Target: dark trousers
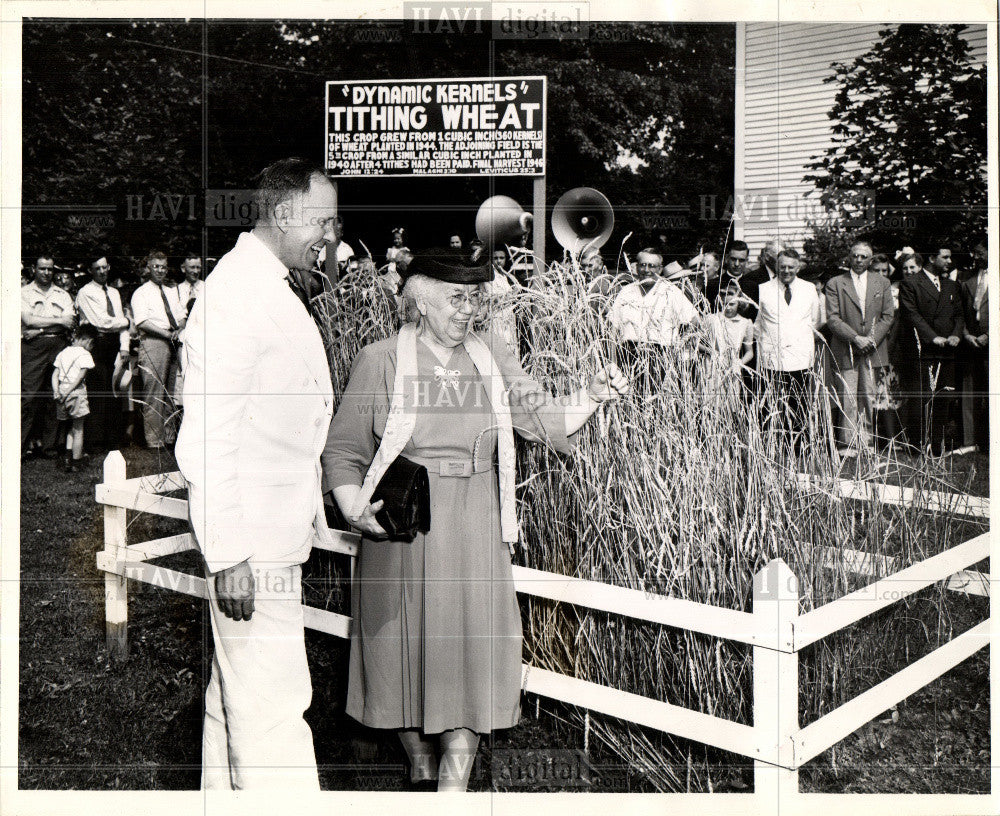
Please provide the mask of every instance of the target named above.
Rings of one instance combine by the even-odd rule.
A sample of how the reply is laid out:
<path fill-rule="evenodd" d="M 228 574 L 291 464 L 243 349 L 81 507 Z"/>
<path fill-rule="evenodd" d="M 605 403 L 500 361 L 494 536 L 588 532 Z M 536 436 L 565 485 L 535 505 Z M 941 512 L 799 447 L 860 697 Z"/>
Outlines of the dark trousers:
<path fill-rule="evenodd" d="M 902 366 L 898 368 L 904 400 L 903 416 L 908 443 L 922 449 L 928 444 L 938 450 L 944 443 L 948 425 L 955 417 L 957 394 L 955 390 L 955 360 L 950 358 L 938 358 L 922 355 L 910 361 L 904 360 Z"/>
<path fill-rule="evenodd" d="M 88 396 L 91 413 L 86 419 L 84 439 L 88 445 L 110 449 L 120 447 L 123 429 L 123 417 L 121 400 L 112 394 L 112 380 L 115 362 L 118 356 L 120 345 L 119 333 L 100 334 L 95 340 L 92 353 L 95 366 L 87 375 Z"/>
<path fill-rule="evenodd" d="M 807 389 L 811 387 L 810 380 L 810 369 L 783 371 L 759 368 L 760 386 L 763 390 L 763 398 L 760 404 L 763 414 L 762 421 L 765 432 L 777 432 L 788 439 L 796 453 L 801 453 L 808 425 L 807 402 Z"/>
<path fill-rule="evenodd" d="M 978 445 L 984 452 L 988 447 L 989 437 L 988 430 L 989 421 L 988 410 L 989 383 L 988 374 L 988 355 L 976 353 L 963 360 L 960 365 L 961 379 L 961 393 L 963 436 L 963 445 Z"/>
<path fill-rule="evenodd" d="M 56 445 L 56 409 L 51 386 L 54 359 L 67 344 L 64 334 L 37 336 L 29 340 L 21 340 L 21 444 L 24 449 L 30 440 L 38 438 L 45 449 L 54 449 Z"/>

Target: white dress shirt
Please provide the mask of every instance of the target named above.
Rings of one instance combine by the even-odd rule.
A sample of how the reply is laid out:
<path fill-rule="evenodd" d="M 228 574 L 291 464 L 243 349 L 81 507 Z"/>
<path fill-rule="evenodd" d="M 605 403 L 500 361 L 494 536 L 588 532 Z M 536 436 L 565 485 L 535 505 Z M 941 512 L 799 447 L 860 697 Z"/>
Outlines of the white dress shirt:
<path fill-rule="evenodd" d="M 125 314 L 119 291 L 110 285 L 104 287 L 92 281 L 82 286 L 77 295 L 76 306 L 82 321 L 88 323 L 104 334 L 115 332 L 119 334 L 121 351 L 129 351 L 129 322 Z M 108 303 L 109 299 L 112 307 L 112 313 L 108 314 Z"/>
<path fill-rule="evenodd" d="M 759 309 L 754 332 L 757 343 L 760 366 L 766 369 L 784 371 L 798 371 L 812 366 L 815 352 L 814 331 L 820 324 L 820 312 L 819 299 L 814 284 L 795 278 L 790 285 L 792 296 L 791 303 L 785 302 L 785 285 L 775 278 L 759 286 Z"/>
<path fill-rule="evenodd" d="M 694 307 L 677 286 L 661 278 L 644 294 L 638 281 L 624 286 L 613 302 L 610 313 L 610 321 L 620 332 L 621 339 L 626 341 L 655 343 L 664 346 L 671 346 L 676 342 L 681 325 L 693 322 L 698 318 Z"/>
<path fill-rule="evenodd" d="M 204 281 L 199 279 L 192 284 L 185 279 L 177 285 L 177 291 L 180 303 L 186 312 L 189 301 L 193 298 L 196 299 L 200 296 L 204 289 Z"/>
<path fill-rule="evenodd" d="M 859 275 L 851 271 L 851 279 L 859 299 L 860 308 L 862 319 L 865 319 L 865 307 L 867 288 L 868 272 L 864 271 Z"/>
<path fill-rule="evenodd" d="M 131 301 L 134 322 L 138 326 L 147 321 L 156 328 L 164 332 L 171 332 L 171 328 L 160 292 L 160 288 L 152 281 L 147 281 L 134 292 Z M 186 316 L 186 308 L 180 301 L 176 287 L 163 286 L 163 291 L 175 320 L 179 326 Z"/>

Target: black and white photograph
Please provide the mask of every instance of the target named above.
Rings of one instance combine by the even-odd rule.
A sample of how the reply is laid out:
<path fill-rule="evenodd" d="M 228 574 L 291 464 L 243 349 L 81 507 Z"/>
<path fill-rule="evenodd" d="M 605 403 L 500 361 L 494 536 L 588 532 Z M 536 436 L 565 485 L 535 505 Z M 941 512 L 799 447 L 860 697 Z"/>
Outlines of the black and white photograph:
<path fill-rule="evenodd" d="M 750 5 L 577 2 L 220 3 L 4 2 L 2 9 L 2 638 L 0 813 L 275 811 L 525 812 L 989 814 L 997 812 L 991 695 L 991 486 L 1000 476 L 989 433 L 998 416 L 997 5 Z"/>

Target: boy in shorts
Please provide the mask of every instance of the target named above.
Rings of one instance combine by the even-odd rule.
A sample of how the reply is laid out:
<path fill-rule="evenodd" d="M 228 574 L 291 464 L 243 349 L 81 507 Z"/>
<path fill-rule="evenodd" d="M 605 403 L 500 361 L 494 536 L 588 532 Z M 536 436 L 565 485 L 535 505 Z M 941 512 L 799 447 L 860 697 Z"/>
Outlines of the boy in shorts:
<path fill-rule="evenodd" d="M 90 324 L 82 324 L 74 331 L 72 344 L 61 351 L 55 358 L 52 379 L 53 394 L 57 404 L 57 419 L 62 423 L 71 422 L 66 438 L 65 471 L 77 472 L 77 464 L 83 457 L 84 418 L 90 413 L 86 383 L 86 373 L 95 366 L 91 353 L 97 331 Z"/>

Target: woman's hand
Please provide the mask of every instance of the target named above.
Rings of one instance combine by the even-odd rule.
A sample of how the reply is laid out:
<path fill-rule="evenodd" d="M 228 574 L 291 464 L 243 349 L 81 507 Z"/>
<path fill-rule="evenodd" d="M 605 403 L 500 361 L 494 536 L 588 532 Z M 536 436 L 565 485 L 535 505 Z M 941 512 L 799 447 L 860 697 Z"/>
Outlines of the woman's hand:
<path fill-rule="evenodd" d="M 379 538 L 386 539 L 388 535 L 375 518 L 375 514 L 382 509 L 384 503 L 382 500 L 369 504 L 357 519 L 348 519 L 353 526 L 370 538 Z"/>
<path fill-rule="evenodd" d="M 344 484 L 333 489 L 333 496 L 343 516 L 352 526 L 371 538 L 388 538 L 388 534 L 375 519 L 375 514 L 382 509 L 384 502 L 380 501 L 368 504 L 358 517 L 353 517 L 355 501 L 361 489 L 359 485 Z"/>
<path fill-rule="evenodd" d="M 626 377 L 616 365 L 612 364 L 599 370 L 587 388 L 587 394 L 595 403 L 602 403 L 626 394 L 630 389 L 630 385 Z"/>

